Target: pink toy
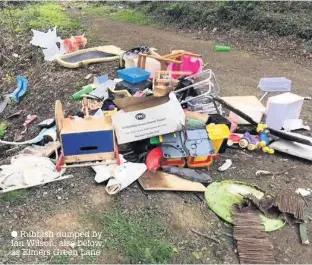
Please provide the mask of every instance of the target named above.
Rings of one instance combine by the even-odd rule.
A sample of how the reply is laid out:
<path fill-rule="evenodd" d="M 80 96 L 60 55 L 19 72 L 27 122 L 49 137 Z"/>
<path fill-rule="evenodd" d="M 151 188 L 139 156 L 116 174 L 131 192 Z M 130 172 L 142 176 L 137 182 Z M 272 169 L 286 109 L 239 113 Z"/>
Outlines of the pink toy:
<path fill-rule="evenodd" d="M 182 59 L 182 64 L 180 69 L 178 65 L 179 64 L 171 63 L 169 64 L 167 68 L 167 71 L 178 71 L 189 72 L 193 73 L 191 75 L 197 74 L 202 72 L 203 70 L 203 62 L 201 58 L 193 57 L 194 56 L 183 55 L 181 61 Z M 180 76 L 177 75 L 172 75 L 173 78 L 176 79 Z"/>

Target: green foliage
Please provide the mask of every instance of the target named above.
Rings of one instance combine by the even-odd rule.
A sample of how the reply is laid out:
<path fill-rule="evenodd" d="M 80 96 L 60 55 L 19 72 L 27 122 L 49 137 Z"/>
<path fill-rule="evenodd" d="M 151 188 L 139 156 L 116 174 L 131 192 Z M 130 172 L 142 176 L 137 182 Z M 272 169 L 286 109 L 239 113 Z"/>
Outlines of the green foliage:
<path fill-rule="evenodd" d="M 129 9 L 120 9 L 116 7 L 110 6 L 95 6 L 91 5 L 86 9 L 86 13 L 89 14 L 97 15 L 101 15 L 109 17 L 109 18 L 121 21 L 130 22 L 142 25 L 152 24 L 148 20 L 145 14 L 141 12 Z"/>
<path fill-rule="evenodd" d="M 2 198 L 5 201 L 7 201 L 11 203 L 24 201 L 25 200 L 29 197 L 30 191 L 21 189 L 23 190 L 18 190 L 9 192 L 4 194 Z"/>
<path fill-rule="evenodd" d="M 41 4 L 28 4 L 24 6 L 15 6 L 7 5 L 0 13 L 0 24 L 6 25 L 10 25 L 12 31 L 16 33 L 25 32 L 31 30 L 29 29 L 44 30 L 49 29 L 57 26 L 59 30 L 71 30 L 76 29 L 80 27 L 79 21 L 75 19 L 70 17 L 62 7 L 56 2 L 45 2 Z"/>
<path fill-rule="evenodd" d="M 165 225 L 148 210 L 136 215 L 127 215 L 117 211 L 103 213 L 93 212 L 88 215 L 87 219 L 93 223 L 97 229 L 103 230 L 105 235 L 104 244 L 106 248 L 122 251 L 127 263 L 168 263 L 173 256 L 173 250 L 170 243 L 162 238 L 166 235 Z"/>
<path fill-rule="evenodd" d="M 153 2 L 143 1 L 139 3 L 133 3 L 129 6 L 147 15 L 150 19 L 161 20 L 167 24 L 171 24 L 186 28 L 195 27 L 206 27 L 211 28 L 216 27 L 226 29 L 230 29 L 234 27 L 250 30 L 262 31 L 263 30 L 283 36 L 292 35 L 296 35 L 300 38 L 307 39 L 312 39 L 312 2 L 276 2 L 254 1 L 230 1 L 208 2 Z"/>

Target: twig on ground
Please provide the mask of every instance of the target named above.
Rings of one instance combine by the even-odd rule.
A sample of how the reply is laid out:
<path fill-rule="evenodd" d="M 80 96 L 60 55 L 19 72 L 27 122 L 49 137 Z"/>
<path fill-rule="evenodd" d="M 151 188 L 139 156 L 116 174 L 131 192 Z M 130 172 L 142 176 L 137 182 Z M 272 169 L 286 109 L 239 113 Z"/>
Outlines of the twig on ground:
<path fill-rule="evenodd" d="M 233 235 L 224 231 L 220 231 L 222 230 L 214 232 L 217 234 L 220 234 L 233 238 Z"/>
<path fill-rule="evenodd" d="M 13 63 L 15 63 L 13 61 L 2 53 L 0 53 L 1 55 L 2 56 L 9 61 Z"/>
<path fill-rule="evenodd" d="M 214 241 L 214 242 L 219 244 L 220 242 L 219 240 L 215 238 L 202 233 L 196 230 L 192 229 L 191 230 L 192 232 L 196 234 L 204 237 L 212 241 Z"/>

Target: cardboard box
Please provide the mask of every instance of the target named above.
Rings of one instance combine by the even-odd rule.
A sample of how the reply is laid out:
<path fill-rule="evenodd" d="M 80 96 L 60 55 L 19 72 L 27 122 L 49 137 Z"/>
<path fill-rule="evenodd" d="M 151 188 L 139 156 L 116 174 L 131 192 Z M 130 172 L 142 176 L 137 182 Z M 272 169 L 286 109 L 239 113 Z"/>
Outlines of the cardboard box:
<path fill-rule="evenodd" d="M 295 119 L 299 119 L 304 98 L 295 94 L 289 92 L 273 96 L 268 98 L 266 110 L 266 124 L 271 128 L 279 130 L 282 126 L 284 120 Z"/>
<path fill-rule="evenodd" d="M 169 96 L 163 97 L 155 97 L 151 96 L 147 97 L 129 97 L 115 100 L 114 103 L 122 110 L 112 116 L 112 120 L 117 139 L 119 144 L 123 144 L 149 138 L 155 136 L 166 134 L 181 130 L 185 124 L 185 115 L 181 106 L 174 93 L 170 93 Z"/>

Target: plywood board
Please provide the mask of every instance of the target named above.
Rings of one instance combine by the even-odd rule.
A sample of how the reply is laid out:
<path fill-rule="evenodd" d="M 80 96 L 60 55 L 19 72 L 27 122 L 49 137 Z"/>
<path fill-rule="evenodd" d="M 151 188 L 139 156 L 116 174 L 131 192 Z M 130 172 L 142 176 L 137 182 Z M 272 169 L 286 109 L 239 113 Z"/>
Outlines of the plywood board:
<path fill-rule="evenodd" d="M 111 117 L 107 116 L 108 117 L 93 117 L 89 119 L 80 119 L 74 120 L 67 118 L 63 119 L 61 134 L 76 133 L 87 132 L 100 131 L 107 130 L 111 130 L 113 129 L 112 124 Z"/>
<path fill-rule="evenodd" d="M 140 184 L 143 188 L 145 190 L 152 190 L 156 191 L 156 190 L 179 191 L 185 191 L 204 192 L 206 191 L 206 187 L 202 184 L 197 182 L 193 182 L 176 176 L 174 175 L 159 171 L 154 172 L 148 171 L 146 171 L 138 180 Z"/>
<path fill-rule="evenodd" d="M 115 159 L 115 153 L 113 152 L 105 152 L 107 153 L 90 154 L 80 155 L 76 155 L 68 156 L 64 157 L 64 162 L 67 163 L 77 163 L 89 161 L 105 160 L 110 159 Z"/>

